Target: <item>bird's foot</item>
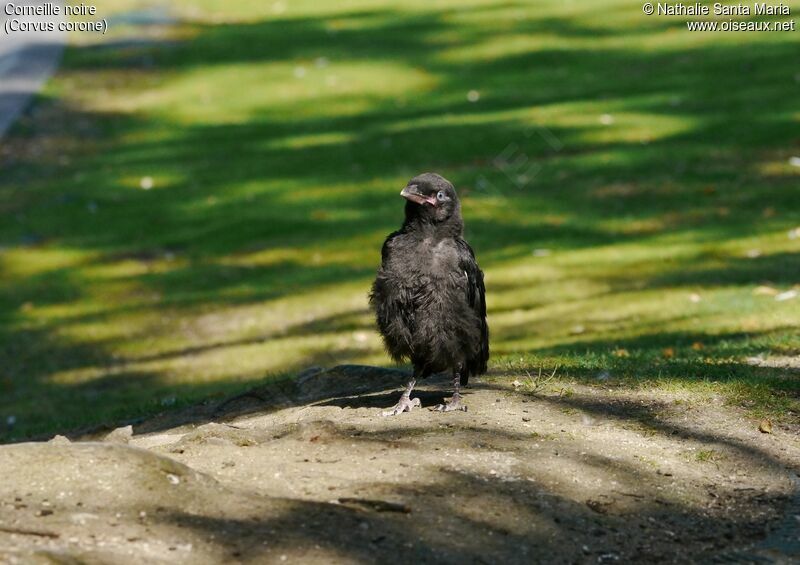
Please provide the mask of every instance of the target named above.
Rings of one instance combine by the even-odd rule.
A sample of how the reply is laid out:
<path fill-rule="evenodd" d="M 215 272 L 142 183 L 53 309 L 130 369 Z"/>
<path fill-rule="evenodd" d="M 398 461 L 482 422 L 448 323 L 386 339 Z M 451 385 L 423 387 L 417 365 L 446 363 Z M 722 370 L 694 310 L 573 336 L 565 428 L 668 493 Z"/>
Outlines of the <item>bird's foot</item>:
<path fill-rule="evenodd" d="M 440 404 L 434 407 L 433 410 L 445 412 L 459 410 L 467 412 L 467 405 L 461 402 L 461 394 L 455 394 L 449 399 L 445 399 L 444 404 Z"/>
<path fill-rule="evenodd" d="M 410 412 L 415 407 L 421 407 L 421 402 L 419 398 L 414 398 L 412 399 L 406 396 L 402 396 L 397 404 L 389 410 L 382 413 L 383 417 L 397 415 L 406 411 Z"/>

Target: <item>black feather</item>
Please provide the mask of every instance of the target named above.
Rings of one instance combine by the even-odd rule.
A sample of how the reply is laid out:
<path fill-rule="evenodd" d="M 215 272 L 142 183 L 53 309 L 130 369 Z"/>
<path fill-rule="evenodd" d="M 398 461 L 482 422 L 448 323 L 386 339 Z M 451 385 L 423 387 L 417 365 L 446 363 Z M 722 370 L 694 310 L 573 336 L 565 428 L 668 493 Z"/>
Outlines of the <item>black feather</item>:
<path fill-rule="evenodd" d="M 451 369 L 457 371 L 463 384 L 467 384 L 469 377 L 486 372 L 489 353 L 489 342 L 483 274 L 476 261 L 473 250 L 463 238 L 463 226 L 458 198 L 451 183 L 438 175 L 427 173 L 414 178 L 408 183 L 420 194 L 407 202 L 405 220 L 401 229 L 389 235 L 382 248 L 382 262 L 372 289 L 370 298 L 387 351 L 398 363 L 408 358 L 413 363 L 416 375 L 421 377 Z"/>

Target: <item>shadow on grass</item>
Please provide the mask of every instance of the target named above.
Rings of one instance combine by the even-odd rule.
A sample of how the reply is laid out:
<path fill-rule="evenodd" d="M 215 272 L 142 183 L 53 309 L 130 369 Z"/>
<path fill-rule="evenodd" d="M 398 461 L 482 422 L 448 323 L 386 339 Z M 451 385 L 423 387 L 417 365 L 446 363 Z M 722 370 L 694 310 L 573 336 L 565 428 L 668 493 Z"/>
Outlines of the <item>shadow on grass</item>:
<path fill-rule="evenodd" d="M 797 53 L 792 42 L 676 47 L 655 51 L 599 45 L 589 48 L 580 40 L 628 36 L 634 39 L 672 29 L 671 24 L 601 28 L 565 18 L 537 17 L 533 8 L 509 3 L 498 8 L 530 9 L 524 19 L 493 19 L 493 10 L 474 9 L 475 20 L 454 21 L 448 11 L 433 9 L 411 14 L 390 9 L 224 25 L 185 24 L 191 39 L 165 43 L 137 43 L 71 48 L 61 76 L 93 84 L 91 75 L 130 76 L 154 85 L 180 73 L 251 63 L 303 64 L 325 55 L 333 64 L 393 63 L 432 76 L 437 86 L 417 95 L 342 94 L 251 109 L 247 120 L 181 123 L 166 116 L 90 111 L 57 99 L 41 98 L 0 150 L 0 211 L 12 220 L 0 226 L 0 244 L 7 250 L 76 249 L 88 257 L 79 265 L 20 275 L 1 261 L 0 310 L 4 394 L 0 412 L 32 422 L 29 431 L 58 430 L 98 407 L 92 396 L 117 407 L 101 414 L 137 414 L 132 404 L 174 396 L 191 399 L 232 390 L 221 384 L 172 384 L 158 372 L 127 375 L 112 350 L 129 337 L 85 342 L 63 335 L 64 326 L 101 321 L 119 313 L 171 308 L 179 316 L 186 309 L 257 303 L 356 281 L 367 289 L 383 236 L 397 226 L 401 209 L 395 192 L 400 183 L 421 170 L 435 169 L 452 178 L 465 196 L 468 235 L 485 269 L 528 256 L 533 247 L 573 250 L 652 240 L 671 233 L 711 244 L 788 229 L 796 224 L 800 200 L 795 175 L 763 172 L 761 167 L 797 142 L 797 87 L 787 66 Z M 753 260 L 696 258 L 645 281 L 653 288 L 705 285 L 794 284 L 800 275 L 797 253 L 783 252 Z M 83 267 L 134 261 L 143 268 L 110 280 L 138 288 L 129 301 L 110 298 L 100 311 L 62 316 L 52 321 L 32 320 L 25 308 L 66 305 L 89 296 L 93 281 L 79 274 Z M 641 356 L 602 367 L 631 374 L 676 341 L 712 343 L 716 339 L 699 331 L 696 335 L 564 341 L 562 345 L 536 353 L 606 355 L 610 347 L 644 351 Z M 451 51 L 492 41 L 498 34 L 555 35 L 577 40 L 571 47 L 536 46 L 521 52 L 461 60 Z M 632 115 L 630 127 L 642 131 L 623 140 L 603 141 L 604 126 L 593 120 L 557 121 L 544 134 L 534 126 L 549 108 L 563 105 L 566 112 Z M 727 360 L 727 350 L 709 348 L 709 358 L 657 364 L 675 378 L 735 374 L 741 364 Z M 292 326 L 286 336 L 305 336 L 366 328 L 355 312 Z M 141 361 L 158 361 L 272 338 L 272 334 L 204 343 L 140 356 Z M 108 379 L 66 385 L 52 380 L 57 373 L 90 366 L 108 368 Z M 524 169 L 497 160 L 512 144 L 527 160 Z M 323 112 L 326 102 L 363 102 L 359 112 Z M 635 117 L 641 113 L 675 125 L 664 134 Z M 764 368 L 767 387 L 793 386 Z M 273 251 L 277 258 L 249 265 L 249 254 Z M 619 218 L 645 228 L 612 227 Z M 480 90 L 480 102 L 467 102 L 466 92 Z M 498 351 L 514 329 L 499 331 Z M 536 164 L 535 182 L 519 181 Z M 153 190 L 140 190 L 140 181 L 153 178 Z M 312 353 L 303 358 L 310 365 L 325 355 Z M 53 419 L 67 405 L 73 417 Z M 589 373 L 602 368 L 589 358 Z M 48 417 L 33 408 L 42 402 Z"/>
<path fill-rule="evenodd" d="M 792 415 L 800 399 L 799 366 L 775 367 L 766 366 L 759 361 L 765 351 L 776 355 L 795 354 L 794 350 L 787 352 L 783 350 L 786 332 L 792 333 L 792 327 L 776 329 L 770 332 L 744 332 L 711 334 L 700 332 L 663 332 L 647 333 L 634 337 L 583 340 L 574 338 L 559 346 L 535 350 L 533 355 L 541 359 L 558 359 L 564 366 L 558 371 L 561 376 L 581 382 L 616 387 L 660 385 L 675 386 L 704 383 L 712 390 L 724 391 L 725 395 L 734 404 L 774 414 L 786 414 L 791 422 L 797 419 Z M 511 368 L 510 373 L 525 374 L 537 368 L 522 370 Z"/>

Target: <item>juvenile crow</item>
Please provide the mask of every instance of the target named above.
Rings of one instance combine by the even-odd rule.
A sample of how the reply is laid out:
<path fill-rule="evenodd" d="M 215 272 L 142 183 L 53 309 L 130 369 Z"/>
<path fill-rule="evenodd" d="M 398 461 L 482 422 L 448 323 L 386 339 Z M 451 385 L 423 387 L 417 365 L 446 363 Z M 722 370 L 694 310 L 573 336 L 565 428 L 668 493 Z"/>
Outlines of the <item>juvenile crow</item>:
<path fill-rule="evenodd" d="M 413 375 L 398 403 L 382 415 L 396 415 L 421 405 L 419 398 L 410 399 L 410 395 L 418 379 L 452 369 L 454 396 L 434 408 L 441 411 L 466 410 L 459 393 L 460 385 L 466 385 L 470 376 L 486 372 L 489 350 L 484 280 L 471 248 L 463 238 L 463 224 L 458 197 L 452 184 L 438 174 L 426 173 L 413 178 L 400 194 L 406 199 L 405 220 L 401 228 L 388 236 L 382 247 L 382 262 L 369 297 L 387 350 L 396 362 L 410 358 L 414 368 Z"/>

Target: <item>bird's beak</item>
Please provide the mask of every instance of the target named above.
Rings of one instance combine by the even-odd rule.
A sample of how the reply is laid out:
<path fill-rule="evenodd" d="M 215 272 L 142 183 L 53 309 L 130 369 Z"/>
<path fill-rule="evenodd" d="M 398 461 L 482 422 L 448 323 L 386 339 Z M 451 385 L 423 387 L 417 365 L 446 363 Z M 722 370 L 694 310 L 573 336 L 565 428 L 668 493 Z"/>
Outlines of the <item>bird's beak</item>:
<path fill-rule="evenodd" d="M 435 197 L 423 195 L 419 190 L 417 185 L 413 184 L 406 186 L 399 194 L 408 200 L 421 205 L 428 204 L 435 206 L 437 202 Z"/>

